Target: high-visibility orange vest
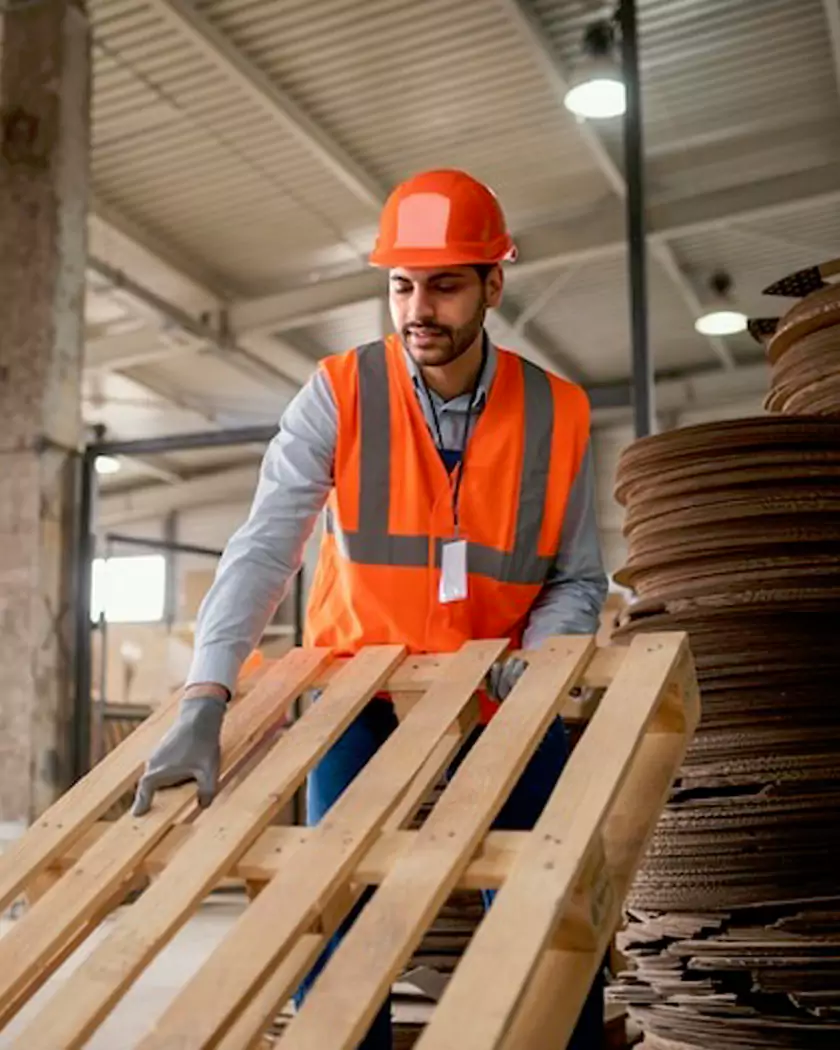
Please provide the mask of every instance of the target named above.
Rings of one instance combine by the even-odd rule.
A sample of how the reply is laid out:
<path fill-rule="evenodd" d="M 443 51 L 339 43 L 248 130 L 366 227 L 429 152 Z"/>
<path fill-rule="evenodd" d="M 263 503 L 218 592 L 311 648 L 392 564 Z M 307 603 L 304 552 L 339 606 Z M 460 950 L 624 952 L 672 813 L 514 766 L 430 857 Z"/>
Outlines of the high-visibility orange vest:
<path fill-rule="evenodd" d="M 338 418 L 334 486 L 327 503 L 325 528 L 307 607 L 304 643 L 349 655 L 370 644 L 404 644 L 411 653 L 456 651 L 466 640 L 506 637 L 519 646 L 528 614 L 557 555 L 568 496 L 584 456 L 589 435 L 589 403 L 582 389 L 542 370 L 513 353 L 499 348 L 495 375 L 485 407 L 473 425 L 464 460 L 459 501 L 459 536 L 467 540 L 468 598 L 442 605 L 438 594 L 442 543 L 455 537 L 451 481 L 419 406 L 398 335 L 321 361 L 334 394 Z"/>

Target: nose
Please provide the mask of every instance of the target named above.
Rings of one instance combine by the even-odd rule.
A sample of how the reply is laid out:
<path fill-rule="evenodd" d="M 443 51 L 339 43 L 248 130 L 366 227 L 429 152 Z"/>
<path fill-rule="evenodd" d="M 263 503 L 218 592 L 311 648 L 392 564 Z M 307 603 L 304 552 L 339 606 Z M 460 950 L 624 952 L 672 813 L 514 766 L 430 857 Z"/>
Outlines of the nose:
<path fill-rule="evenodd" d="M 415 285 L 408 306 L 409 324 L 435 324 L 435 313 L 433 297 L 429 295 L 428 291 L 420 285 Z"/>

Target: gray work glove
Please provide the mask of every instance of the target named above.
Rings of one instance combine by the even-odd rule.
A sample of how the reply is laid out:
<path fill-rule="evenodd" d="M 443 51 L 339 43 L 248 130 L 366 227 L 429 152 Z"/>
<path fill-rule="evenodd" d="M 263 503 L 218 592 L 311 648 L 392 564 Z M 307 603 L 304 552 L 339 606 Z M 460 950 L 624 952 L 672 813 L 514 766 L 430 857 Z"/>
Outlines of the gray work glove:
<path fill-rule="evenodd" d="M 145 814 L 150 808 L 154 794 L 158 789 L 178 785 L 193 779 L 198 783 L 198 803 L 203 807 L 208 806 L 214 797 L 218 780 L 221 754 L 220 739 L 226 704 L 222 698 L 208 696 L 195 696 L 181 701 L 178 717 L 150 756 L 144 773 L 139 782 L 131 814 L 138 816 Z"/>
<path fill-rule="evenodd" d="M 519 657 L 508 657 L 507 659 L 494 663 L 487 676 L 486 682 L 488 694 L 492 700 L 501 702 L 507 697 L 527 667 L 527 662 Z"/>

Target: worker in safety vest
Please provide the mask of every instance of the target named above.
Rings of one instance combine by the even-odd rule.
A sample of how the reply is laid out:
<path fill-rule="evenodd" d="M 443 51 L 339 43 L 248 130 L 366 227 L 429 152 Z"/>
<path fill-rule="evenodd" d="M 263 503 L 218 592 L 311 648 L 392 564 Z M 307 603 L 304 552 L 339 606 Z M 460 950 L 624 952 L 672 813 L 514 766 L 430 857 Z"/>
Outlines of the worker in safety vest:
<path fill-rule="evenodd" d="M 395 334 L 325 359 L 288 407 L 267 450 L 250 515 L 228 543 L 198 618 L 194 659 L 176 723 L 152 754 L 137 791 L 134 814 L 146 813 L 156 790 L 194 777 L 204 806 L 217 789 L 222 719 L 239 670 L 301 565 L 305 546 L 322 512 L 325 525 L 306 614 L 305 643 L 350 654 L 369 644 L 398 643 L 415 652 L 453 651 L 470 639 L 509 637 L 514 648 L 532 648 L 552 634 L 596 633 L 607 588 L 596 527 L 588 400 L 581 389 L 492 344 L 484 331 L 485 312 L 501 303 L 504 263 L 516 255 L 498 200 L 489 189 L 462 171 L 431 171 L 410 179 L 393 191 L 384 208 L 371 263 L 389 270 L 389 299 Z M 389 699 L 376 696 L 311 773 L 307 785 L 307 822 L 315 824 L 398 724 Z M 531 829 L 559 777 L 568 754 L 565 727 L 556 719 L 494 823 L 496 828 Z M 511 657 L 493 667 L 482 702 L 483 724 L 507 695 L 526 665 Z M 601 1045 L 602 995 L 598 979 L 581 1016 L 572 1047 L 589 1050 Z M 384 1050 L 392 1045 L 387 1001 L 360 1047 Z M 301 999 L 347 927 L 346 922 L 300 990 Z"/>

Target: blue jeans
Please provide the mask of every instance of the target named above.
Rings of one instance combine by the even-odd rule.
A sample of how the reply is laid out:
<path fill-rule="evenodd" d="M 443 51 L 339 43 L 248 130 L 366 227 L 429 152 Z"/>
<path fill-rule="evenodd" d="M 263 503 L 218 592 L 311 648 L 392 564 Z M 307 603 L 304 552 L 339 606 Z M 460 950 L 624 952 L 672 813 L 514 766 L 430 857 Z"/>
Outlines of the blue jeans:
<path fill-rule="evenodd" d="M 365 708 L 309 775 L 307 783 L 307 823 L 314 826 L 398 725 L 393 705 L 383 699 L 374 699 Z M 493 828 L 503 830 L 531 830 L 544 807 L 568 758 L 569 749 L 565 727 L 559 717 L 549 729 L 493 823 Z M 603 1038 L 603 978 L 600 972 L 594 981 L 567 1050 L 601 1050 Z M 370 886 L 327 945 L 298 990 L 294 1000 L 299 1005 L 359 912 L 375 890 Z M 388 997 L 356 1050 L 392 1050 L 391 1001 Z M 477 726 L 448 770 L 451 776 L 483 730 Z M 486 908 L 490 906 L 494 895 L 491 890 L 482 894 Z"/>

